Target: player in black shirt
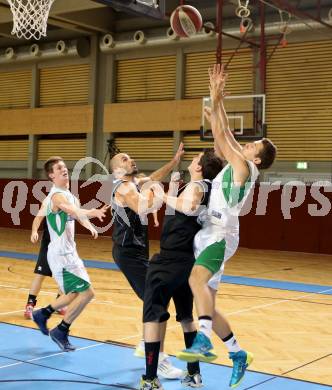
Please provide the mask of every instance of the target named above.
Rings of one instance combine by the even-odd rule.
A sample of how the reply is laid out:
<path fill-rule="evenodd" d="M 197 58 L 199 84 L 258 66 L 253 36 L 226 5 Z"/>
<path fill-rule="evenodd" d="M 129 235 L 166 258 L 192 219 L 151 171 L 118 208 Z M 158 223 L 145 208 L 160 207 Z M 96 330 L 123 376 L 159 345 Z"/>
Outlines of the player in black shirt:
<path fill-rule="evenodd" d="M 158 354 L 160 345 L 162 324 L 168 320 L 169 316 L 167 309 L 171 298 L 173 298 L 176 309 L 176 320 L 180 322 L 184 332 L 185 346 L 191 346 L 196 334 L 196 329 L 193 319 L 193 297 L 188 281 L 191 270 L 195 261 L 193 250 L 193 242 L 195 235 L 201 228 L 197 220 L 198 216 L 203 212 L 208 202 L 211 186 L 211 182 L 222 169 L 223 165 L 222 161 L 216 156 L 212 150 L 208 150 L 194 158 L 188 168 L 191 180 L 180 193 L 177 197 L 165 197 L 166 204 L 173 209 L 172 215 L 165 215 L 160 242 L 160 253 L 152 257 L 147 273 L 144 300 L 143 320 L 144 324 L 146 364 L 146 374 L 141 378 L 140 390 L 163 389 L 157 377 Z M 182 381 L 185 386 L 198 387 L 202 385 L 198 361 L 187 364 L 188 373 Z"/>
<path fill-rule="evenodd" d="M 113 248 L 112 253 L 115 262 L 123 273 L 138 297 L 143 300 L 145 288 L 145 280 L 147 271 L 149 264 L 149 252 L 148 227 L 141 222 L 142 215 L 152 206 L 154 193 L 149 189 L 143 190 L 141 186 L 149 181 L 160 181 L 166 177 L 178 164 L 183 154 L 183 144 L 181 144 L 173 159 L 167 164 L 158 170 L 154 172 L 148 177 L 138 178 L 138 170 L 134 160 L 124 153 L 119 153 L 114 156 L 110 163 L 111 170 L 115 177 L 111 203 L 112 208 L 113 222 Z M 168 379 L 176 379 L 183 374 L 183 371 L 173 367 L 167 355 L 163 353 L 163 344 L 160 349 L 161 353 L 161 359 L 158 370 L 158 374 Z M 144 347 L 138 346 L 134 355 L 144 357 Z M 163 334 L 167 328 L 165 323 Z"/>

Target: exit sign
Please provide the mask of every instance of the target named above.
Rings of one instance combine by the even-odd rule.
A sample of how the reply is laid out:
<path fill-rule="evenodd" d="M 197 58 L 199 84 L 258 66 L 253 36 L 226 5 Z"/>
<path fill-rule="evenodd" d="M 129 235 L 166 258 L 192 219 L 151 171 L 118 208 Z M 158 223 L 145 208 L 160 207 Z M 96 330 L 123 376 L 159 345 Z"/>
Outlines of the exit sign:
<path fill-rule="evenodd" d="M 296 168 L 300 170 L 304 170 L 308 169 L 308 163 L 306 162 L 297 162 L 296 164 Z"/>

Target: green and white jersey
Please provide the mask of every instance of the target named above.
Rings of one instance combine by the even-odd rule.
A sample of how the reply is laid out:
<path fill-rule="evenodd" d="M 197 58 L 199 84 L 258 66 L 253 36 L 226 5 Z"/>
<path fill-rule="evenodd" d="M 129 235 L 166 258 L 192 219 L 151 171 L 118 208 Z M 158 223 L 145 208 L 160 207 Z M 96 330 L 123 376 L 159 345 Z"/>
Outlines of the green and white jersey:
<path fill-rule="evenodd" d="M 230 164 L 227 164 L 215 178 L 212 183 L 212 188 L 209 203 L 206 212 L 200 217 L 203 228 L 207 225 L 216 225 L 220 228 L 218 230 L 226 234 L 238 234 L 239 228 L 239 221 L 238 217 L 242 207 L 255 183 L 256 179 L 258 178 L 259 172 L 255 164 L 251 161 L 247 161 L 248 167 L 249 165 L 250 174 L 244 186 L 240 187 L 235 185 L 233 178 L 233 170 Z"/>
<path fill-rule="evenodd" d="M 47 223 L 50 236 L 50 242 L 48 250 L 53 252 L 54 254 L 63 255 L 73 253 L 76 249 L 76 245 L 74 240 L 75 228 L 75 220 L 62 210 L 55 212 L 52 211 L 53 204 L 52 203 L 52 198 L 56 193 L 60 193 L 64 195 L 71 204 L 77 204 L 77 200 L 73 194 L 68 190 L 61 189 L 53 186 L 51 190 L 46 199 L 47 215 Z"/>

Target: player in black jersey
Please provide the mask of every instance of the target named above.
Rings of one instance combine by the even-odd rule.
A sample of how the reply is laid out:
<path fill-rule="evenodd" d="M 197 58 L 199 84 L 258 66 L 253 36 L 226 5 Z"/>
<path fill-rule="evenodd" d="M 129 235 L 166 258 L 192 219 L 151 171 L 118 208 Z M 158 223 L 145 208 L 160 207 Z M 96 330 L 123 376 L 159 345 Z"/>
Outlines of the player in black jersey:
<path fill-rule="evenodd" d="M 114 186 L 111 200 L 113 220 L 113 248 L 112 253 L 115 262 L 123 273 L 138 297 L 142 300 L 144 297 L 146 273 L 149 265 L 149 252 L 148 229 L 147 225 L 142 223 L 141 216 L 152 206 L 154 193 L 149 189 L 143 191 L 141 186 L 149 181 L 162 181 L 178 164 L 183 154 L 183 144 L 181 144 L 173 159 L 168 163 L 147 177 L 138 178 L 138 170 L 134 160 L 124 153 L 118 153 L 110 160 L 110 168 L 115 177 Z M 167 355 L 163 353 L 163 344 L 160 349 L 161 353 L 160 363 L 158 369 L 158 374 L 168 379 L 176 379 L 183 375 L 183 371 L 176 368 L 172 365 Z M 144 357 L 144 347 L 141 342 L 135 352 L 135 356 Z M 163 335 L 165 334 L 166 324 L 163 330 Z"/>
<path fill-rule="evenodd" d="M 169 316 L 167 309 L 171 298 L 173 298 L 176 309 L 176 320 L 180 322 L 183 329 L 186 346 L 191 346 L 197 332 L 193 319 L 193 296 L 188 281 L 190 273 L 195 261 L 193 250 L 193 242 L 195 235 L 201 228 L 197 217 L 203 213 L 209 200 L 211 181 L 223 169 L 223 162 L 215 155 L 213 150 L 207 150 L 194 158 L 188 168 L 192 180 L 175 196 L 168 196 L 172 190 L 171 186 L 165 201 L 172 211 L 165 214 L 160 243 L 160 253 L 152 257 L 147 273 L 144 300 L 143 320 L 144 324 L 146 367 L 146 374 L 141 377 L 140 390 L 163 389 L 157 377 L 158 356 L 163 325 L 168 320 Z M 198 387 L 202 386 L 199 365 L 198 361 L 187 364 L 188 371 L 182 381 L 183 386 Z"/>

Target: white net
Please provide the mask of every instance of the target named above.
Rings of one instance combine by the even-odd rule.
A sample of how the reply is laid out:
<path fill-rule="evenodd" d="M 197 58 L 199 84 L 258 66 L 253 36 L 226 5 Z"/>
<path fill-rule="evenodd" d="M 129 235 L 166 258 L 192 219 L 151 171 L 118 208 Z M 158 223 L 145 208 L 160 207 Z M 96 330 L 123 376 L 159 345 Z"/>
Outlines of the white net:
<path fill-rule="evenodd" d="M 47 24 L 48 16 L 52 5 L 55 0 L 7 0 L 10 6 L 13 16 L 13 28 L 11 33 L 19 38 L 31 39 L 32 38 L 39 40 L 42 36 L 46 36 Z"/>

